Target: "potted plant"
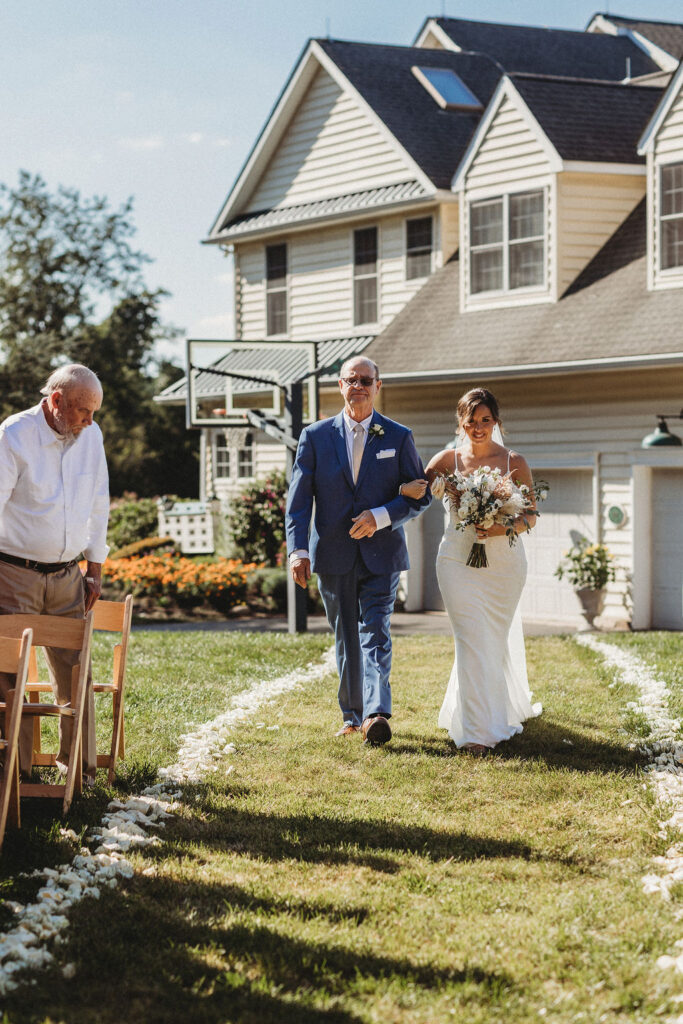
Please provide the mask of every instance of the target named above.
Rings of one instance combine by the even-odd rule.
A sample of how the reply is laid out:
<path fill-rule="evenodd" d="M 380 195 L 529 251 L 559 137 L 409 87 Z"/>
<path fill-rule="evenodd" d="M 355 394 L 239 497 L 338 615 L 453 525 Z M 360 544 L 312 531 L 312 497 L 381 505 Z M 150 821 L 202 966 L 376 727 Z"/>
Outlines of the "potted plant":
<path fill-rule="evenodd" d="M 574 587 L 581 603 L 583 614 L 591 628 L 594 620 L 602 611 L 604 604 L 604 589 L 607 583 L 614 580 L 616 576 L 616 566 L 612 555 L 604 545 L 591 543 L 586 537 L 580 537 L 564 555 L 554 574 L 560 579 L 566 578 Z"/>

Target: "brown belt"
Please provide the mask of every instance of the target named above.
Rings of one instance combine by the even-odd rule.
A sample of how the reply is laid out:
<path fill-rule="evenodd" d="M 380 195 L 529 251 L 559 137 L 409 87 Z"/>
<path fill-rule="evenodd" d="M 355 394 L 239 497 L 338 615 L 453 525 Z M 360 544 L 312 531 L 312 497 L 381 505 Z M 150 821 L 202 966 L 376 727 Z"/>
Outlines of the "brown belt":
<path fill-rule="evenodd" d="M 78 559 L 73 559 L 66 562 L 48 563 L 44 563 L 0 552 L 0 561 L 23 568 L 29 569 L 38 573 L 47 574 L 58 572 L 77 564 Z"/>

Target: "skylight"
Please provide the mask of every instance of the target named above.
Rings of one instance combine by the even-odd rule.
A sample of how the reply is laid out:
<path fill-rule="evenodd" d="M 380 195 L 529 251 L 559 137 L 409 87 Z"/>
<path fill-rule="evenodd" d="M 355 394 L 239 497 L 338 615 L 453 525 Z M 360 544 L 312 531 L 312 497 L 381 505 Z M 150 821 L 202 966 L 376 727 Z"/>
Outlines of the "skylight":
<path fill-rule="evenodd" d="M 482 110 L 482 105 L 457 74 L 451 69 L 445 68 L 413 66 L 411 70 L 419 82 L 439 105 L 444 109 L 449 110 L 478 111 Z"/>

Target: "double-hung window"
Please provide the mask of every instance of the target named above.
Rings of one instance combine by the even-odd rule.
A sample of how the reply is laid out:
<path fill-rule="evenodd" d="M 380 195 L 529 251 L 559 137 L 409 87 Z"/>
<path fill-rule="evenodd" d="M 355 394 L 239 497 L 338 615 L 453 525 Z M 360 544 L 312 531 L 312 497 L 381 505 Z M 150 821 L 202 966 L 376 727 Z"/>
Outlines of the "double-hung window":
<path fill-rule="evenodd" d="M 249 478 L 254 475 L 253 456 L 253 438 L 251 434 L 247 434 L 244 440 L 243 447 L 239 448 L 237 454 L 237 472 L 238 478 Z"/>
<path fill-rule="evenodd" d="M 664 165 L 661 169 L 660 186 L 661 206 L 660 227 L 660 265 L 662 270 L 683 267 L 683 163 Z"/>
<path fill-rule="evenodd" d="M 266 310 L 267 332 L 268 336 L 287 334 L 287 244 L 278 244 L 266 246 Z"/>
<path fill-rule="evenodd" d="M 375 226 L 354 231 L 354 276 L 353 280 L 354 314 L 354 325 L 376 323 L 378 314 L 378 231 Z"/>
<path fill-rule="evenodd" d="M 432 217 L 424 217 L 406 220 L 406 279 L 410 280 L 429 276 L 431 271 L 433 240 Z"/>
<path fill-rule="evenodd" d="M 226 434 L 222 432 L 216 432 L 214 438 L 214 476 L 217 480 L 231 477 L 231 451 Z"/>
<path fill-rule="evenodd" d="M 543 286 L 545 281 L 545 201 L 543 190 L 508 195 L 470 203 L 470 294 L 509 291 Z"/>

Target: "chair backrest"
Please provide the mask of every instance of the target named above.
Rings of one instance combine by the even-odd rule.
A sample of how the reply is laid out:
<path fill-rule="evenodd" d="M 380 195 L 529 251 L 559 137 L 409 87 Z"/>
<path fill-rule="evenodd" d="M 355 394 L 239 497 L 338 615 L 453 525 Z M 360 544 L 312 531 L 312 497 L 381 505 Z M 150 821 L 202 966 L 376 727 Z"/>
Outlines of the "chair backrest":
<path fill-rule="evenodd" d="M 53 647 L 75 650 L 89 649 L 93 625 L 93 613 L 89 612 L 84 619 L 78 619 L 49 615 L 12 614 L 0 615 L 0 633 L 5 636 L 19 638 L 25 629 L 33 629 L 33 645 Z"/>
<path fill-rule="evenodd" d="M 124 602 L 110 601 L 99 599 L 93 609 L 94 629 L 113 632 L 126 632 L 125 626 L 130 627 L 130 620 L 132 616 L 132 595 L 128 595 Z"/>
<path fill-rule="evenodd" d="M 25 669 L 24 664 L 27 660 L 32 641 L 32 633 L 31 629 L 25 629 L 22 633 L 20 638 L 0 635 L 0 671 L 4 673 L 17 674 L 19 678 L 25 678 Z"/>

